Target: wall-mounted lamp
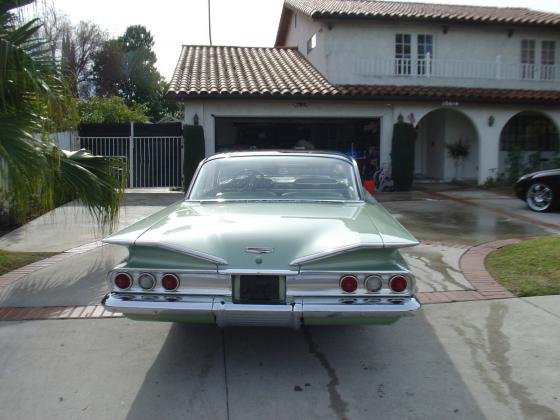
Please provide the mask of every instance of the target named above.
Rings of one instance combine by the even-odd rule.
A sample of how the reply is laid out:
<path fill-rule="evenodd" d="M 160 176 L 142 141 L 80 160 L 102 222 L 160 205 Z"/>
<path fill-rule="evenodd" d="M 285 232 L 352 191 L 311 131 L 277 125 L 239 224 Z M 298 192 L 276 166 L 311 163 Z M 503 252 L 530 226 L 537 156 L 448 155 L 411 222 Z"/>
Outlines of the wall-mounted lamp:
<path fill-rule="evenodd" d="M 513 29 L 509 29 L 507 33 L 509 39 L 510 38 L 511 38 L 515 32 L 515 30 Z"/>
<path fill-rule="evenodd" d="M 399 123 L 403 123 L 404 121 L 404 119 L 403 115 L 399 113 L 398 117 L 397 118 L 397 122 Z"/>
<path fill-rule="evenodd" d="M 193 118 L 193 124 L 196 126 L 200 125 L 199 124 L 199 118 L 197 114 L 195 113 L 194 117 Z"/>
<path fill-rule="evenodd" d="M 492 115 L 490 115 L 488 119 L 488 126 L 491 127 L 494 125 L 495 121 L 495 117 Z"/>
<path fill-rule="evenodd" d="M 445 24 L 442 28 L 442 30 L 443 34 L 447 34 L 449 29 L 450 28 L 446 25 Z"/>

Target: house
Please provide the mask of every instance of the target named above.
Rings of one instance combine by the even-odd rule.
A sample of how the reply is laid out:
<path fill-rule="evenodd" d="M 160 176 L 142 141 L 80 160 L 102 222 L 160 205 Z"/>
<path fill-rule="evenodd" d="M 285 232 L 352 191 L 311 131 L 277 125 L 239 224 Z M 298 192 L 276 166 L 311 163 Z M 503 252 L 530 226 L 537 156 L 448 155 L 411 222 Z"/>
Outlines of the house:
<path fill-rule="evenodd" d="M 512 146 L 520 146 L 526 158 L 537 150 L 542 161 L 553 158 L 559 147 L 560 107 L 560 15 L 521 8 L 478 7 L 360 0 L 285 0 L 274 48 L 262 48 L 215 46 L 183 46 L 167 96 L 184 102 L 186 125 L 196 121 L 203 126 L 207 155 L 226 150 L 307 147 L 336 150 L 352 154 L 365 173 L 390 162 L 393 125 L 400 117 L 417 127 L 415 170 L 417 178 L 449 180 L 458 176 L 482 183 L 504 171 L 507 152 Z M 457 174 L 454 162 L 447 154 L 447 145 L 459 142 L 469 144 L 469 153 Z"/>

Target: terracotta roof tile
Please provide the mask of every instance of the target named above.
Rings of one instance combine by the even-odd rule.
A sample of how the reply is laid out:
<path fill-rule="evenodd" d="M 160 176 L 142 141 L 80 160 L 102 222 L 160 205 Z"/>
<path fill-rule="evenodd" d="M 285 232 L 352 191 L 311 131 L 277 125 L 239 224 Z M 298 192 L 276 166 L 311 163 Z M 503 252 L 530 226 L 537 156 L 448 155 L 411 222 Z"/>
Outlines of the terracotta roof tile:
<path fill-rule="evenodd" d="M 403 2 L 362 0 L 285 0 L 285 7 L 293 10 L 297 10 L 313 18 L 357 18 L 390 19 L 433 20 L 449 22 L 462 22 L 531 25 L 560 26 L 560 14 L 536 11 L 526 8 L 492 7 L 482 6 L 472 6 Z"/>
<path fill-rule="evenodd" d="M 224 47 L 202 46 L 183 46 L 180 57 L 169 87 L 169 92 L 181 95 L 221 94 L 260 95 L 327 95 L 335 93 L 336 89 L 295 49 L 285 48 Z"/>
<path fill-rule="evenodd" d="M 199 98 L 259 97 L 332 99 L 337 98 L 355 98 L 373 100 L 416 100 L 504 103 L 534 103 L 550 105 L 560 105 L 560 91 L 447 87 L 371 85 L 331 85 L 309 61 L 294 49 L 281 48 L 229 47 L 194 46 L 183 46 L 182 51 L 169 88 L 168 97 L 176 99 Z"/>

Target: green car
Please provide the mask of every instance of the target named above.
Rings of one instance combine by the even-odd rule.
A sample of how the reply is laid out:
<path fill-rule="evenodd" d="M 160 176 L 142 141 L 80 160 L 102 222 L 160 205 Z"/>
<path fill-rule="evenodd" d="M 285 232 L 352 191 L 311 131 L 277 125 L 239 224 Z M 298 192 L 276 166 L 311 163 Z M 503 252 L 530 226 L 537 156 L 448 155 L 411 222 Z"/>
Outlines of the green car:
<path fill-rule="evenodd" d="M 417 240 L 362 188 L 356 162 L 345 155 L 325 152 L 289 151 L 221 153 L 201 162 L 184 200 L 169 207 L 107 238 L 104 242 L 128 247 L 129 257 L 108 274 L 110 291 L 102 301 L 106 309 L 122 313 L 132 319 L 214 323 L 221 327 L 237 325 L 282 326 L 297 328 L 304 324 L 388 324 L 419 309 L 420 305 L 415 296 L 415 280 L 398 249 L 418 245 Z"/>

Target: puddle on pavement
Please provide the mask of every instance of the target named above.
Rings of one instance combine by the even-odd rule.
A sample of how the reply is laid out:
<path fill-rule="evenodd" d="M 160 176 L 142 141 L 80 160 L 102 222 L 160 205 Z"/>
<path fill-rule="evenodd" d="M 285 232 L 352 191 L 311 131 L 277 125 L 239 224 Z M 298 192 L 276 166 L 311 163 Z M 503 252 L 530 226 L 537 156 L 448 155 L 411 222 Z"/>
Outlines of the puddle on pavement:
<path fill-rule="evenodd" d="M 449 291 L 454 290 L 470 290 L 472 287 L 463 275 L 459 269 L 459 261 L 460 257 L 465 250 L 463 249 L 439 247 L 426 245 L 420 245 L 413 248 L 403 249 L 401 252 L 409 265 L 417 280 L 418 290 L 420 292 Z"/>
<path fill-rule="evenodd" d="M 517 237 L 526 237 L 546 235 L 550 233 L 546 229 L 521 221 L 505 217 L 488 210 L 458 203 L 449 201 L 430 202 L 422 201 L 412 201 L 410 202 L 392 202 L 383 204 L 406 228 L 420 240 L 426 240 L 473 245 L 479 243 L 493 240 Z"/>

